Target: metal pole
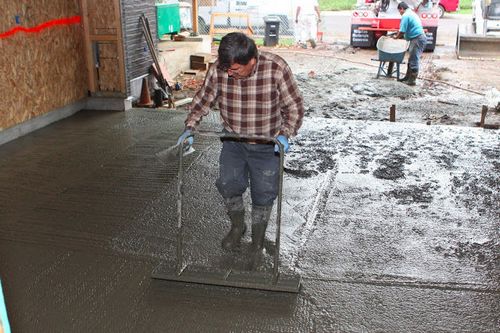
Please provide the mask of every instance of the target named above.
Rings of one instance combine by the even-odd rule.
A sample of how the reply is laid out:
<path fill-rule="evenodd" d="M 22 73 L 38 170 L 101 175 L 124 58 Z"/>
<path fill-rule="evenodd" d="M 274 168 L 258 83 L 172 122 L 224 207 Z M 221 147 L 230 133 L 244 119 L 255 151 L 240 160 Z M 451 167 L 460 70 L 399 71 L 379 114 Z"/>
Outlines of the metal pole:
<path fill-rule="evenodd" d="M 192 0 L 192 27 L 193 31 L 196 35 L 199 33 L 198 20 L 198 0 Z"/>
<path fill-rule="evenodd" d="M 390 122 L 395 122 L 396 120 L 396 105 L 392 104 L 394 105 L 391 105 L 390 110 Z"/>
<path fill-rule="evenodd" d="M 276 230 L 276 240 L 275 242 L 276 246 L 276 250 L 274 258 L 273 273 L 273 284 L 277 284 L 279 276 L 279 268 L 280 246 L 281 224 L 282 197 L 283 187 L 284 160 L 284 147 L 281 142 L 276 139 L 272 140 L 278 145 L 279 149 L 280 156 L 279 179 L 278 196 L 277 207 Z"/>
<path fill-rule="evenodd" d="M 179 157 L 177 190 L 177 246 L 176 267 L 177 275 L 181 274 L 183 270 L 183 251 L 182 253 L 183 243 L 182 239 L 183 235 L 182 213 L 183 179 L 183 142 L 179 146 Z"/>
<path fill-rule="evenodd" d="M 482 105 L 482 107 L 480 121 L 479 127 L 484 127 L 485 123 L 486 116 L 488 111 L 488 106 L 486 105 Z"/>

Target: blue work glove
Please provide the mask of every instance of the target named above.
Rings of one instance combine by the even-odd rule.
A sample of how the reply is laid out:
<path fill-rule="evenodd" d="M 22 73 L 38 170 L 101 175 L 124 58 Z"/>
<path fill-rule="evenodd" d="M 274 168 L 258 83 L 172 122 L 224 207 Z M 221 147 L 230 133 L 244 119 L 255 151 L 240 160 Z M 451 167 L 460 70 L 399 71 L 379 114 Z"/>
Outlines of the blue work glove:
<path fill-rule="evenodd" d="M 187 145 L 185 148 L 186 150 L 190 148 L 192 145 L 194 141 L 194 137 L 191 135 L 193 134 L 191 129 L 187 128 L 179 137 L 177 143 L 177 145 L 182 144 L 187 140 Z"/>
<path fill-rule="evenodd" d="M 287 137 L 283 135 L 279 135 L 277 138 L 278 141 L 282 144 L 284 149 L 284 153 L 287 153 L 289 150 L 290 145 L 289 144 L 288 139 Z M 278 144 L 275 144 L 274 151 L 278 153 L 279 153 L 280 150 Z"/>

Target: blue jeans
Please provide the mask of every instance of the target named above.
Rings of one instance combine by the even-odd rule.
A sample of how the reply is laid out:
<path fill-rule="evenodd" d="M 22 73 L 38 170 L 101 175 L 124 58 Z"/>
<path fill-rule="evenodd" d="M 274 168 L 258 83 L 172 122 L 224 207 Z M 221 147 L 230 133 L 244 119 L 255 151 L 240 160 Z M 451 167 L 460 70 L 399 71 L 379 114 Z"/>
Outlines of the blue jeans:
<path fill-rule="evenodd" d="M 425 33 L 424 33 L 410 40 L 409 51 L 409 55 L 408 64 L 410 68 L 413 72 L 418 72 L 419 68 L 420 58 L 425 48 L 427 41 L 427 39 Z"/>
<path fill-rule="evenodd" d="M 252 144 L 236 141 L 224 140 L 222 149 L 219 160 L 220 164 L 219 177 L 216 181 L 216 185 L 220 193 L 224 199 L 242 196 L 250 184 L 252 204 L 260 206 L 272 206 L 278 194 L 279 178 L 279 158 L 274 151 L 274 144 Z"/>

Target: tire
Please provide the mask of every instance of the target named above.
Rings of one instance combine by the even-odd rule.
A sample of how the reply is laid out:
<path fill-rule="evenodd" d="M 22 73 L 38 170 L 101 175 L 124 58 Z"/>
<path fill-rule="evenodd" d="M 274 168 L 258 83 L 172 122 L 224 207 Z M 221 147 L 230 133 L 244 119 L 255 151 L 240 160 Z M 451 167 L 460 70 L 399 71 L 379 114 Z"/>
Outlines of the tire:
<path fill-rule="evenodd" d="M 438 6 L 439 14 L 439 18 L 442 18 L 444 16 L 445 12 L 445 8 L 441 5 Z"/>

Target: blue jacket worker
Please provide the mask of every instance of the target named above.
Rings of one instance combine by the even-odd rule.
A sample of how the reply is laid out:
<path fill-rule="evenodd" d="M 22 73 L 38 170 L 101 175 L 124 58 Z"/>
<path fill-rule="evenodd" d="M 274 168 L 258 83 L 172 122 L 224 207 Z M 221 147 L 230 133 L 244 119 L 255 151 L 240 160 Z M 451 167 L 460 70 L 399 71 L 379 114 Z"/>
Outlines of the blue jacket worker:
<path fill-rule="evenodd" d="M 402 16 L 400 24 L 400 29 L 394 38 L 401 38 L 403 37 L 410 42 L 409 50 L 408 67 L 406 74 L 400 81 L 405 82 L 411 86 L 415 86 L 417 77 L 418 77 L 420 58 L 425 48 L 427 41 L 425 33 L 418 15 L 404 2 L 400 2 L 397 7 Z"/>

